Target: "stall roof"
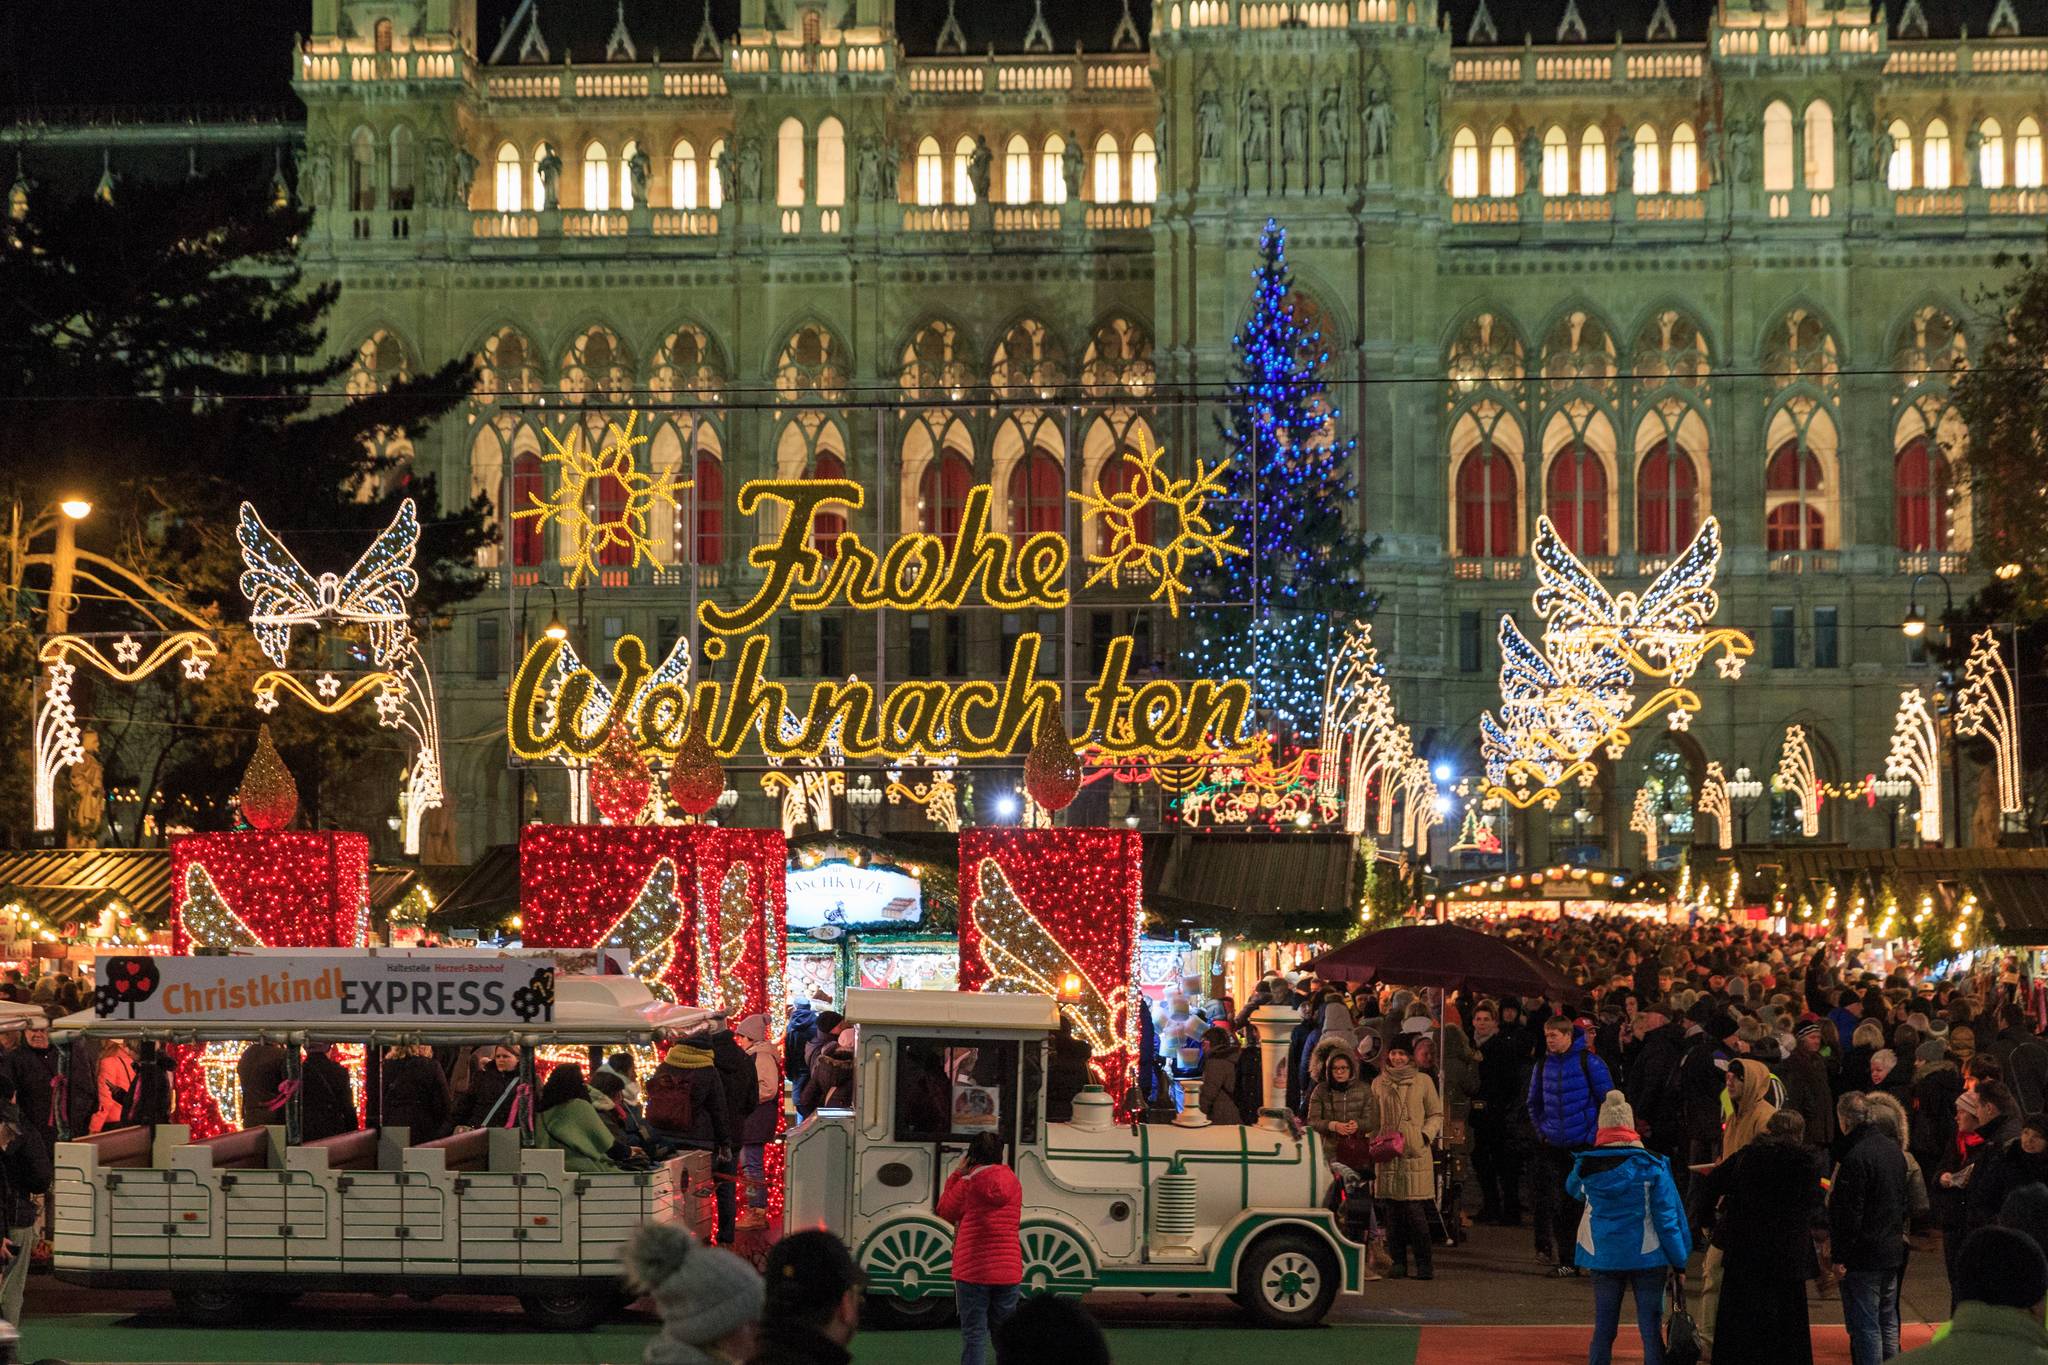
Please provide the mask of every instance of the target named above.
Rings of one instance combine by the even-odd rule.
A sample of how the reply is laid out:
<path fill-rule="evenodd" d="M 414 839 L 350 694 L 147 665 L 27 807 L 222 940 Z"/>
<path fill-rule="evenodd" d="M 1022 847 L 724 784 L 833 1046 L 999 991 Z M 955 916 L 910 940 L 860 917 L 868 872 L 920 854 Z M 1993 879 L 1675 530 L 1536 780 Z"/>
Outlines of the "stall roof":
<path fill-rule="evenodd" d="M 111 897 L 119 897 L 135 913 L 148 922 L 166 924 L 172 907 L 171 853 L 167 848 L 0 850 L 0 898 L 20 897 L 52 924 L 99 912 Z M 372 914 L 384 912 L 406 894 L 418 873 L 411 867 L 374 865 L 369 873 L 369 897 Z"/>
<path fill-rule="evenodd" d="M 1357 845 L 1351 836 L 1331 832 L 1277 833 L 1185 831 L 1146 837 L 1145 882 L 1147 901 L 1165 912 L 1174 901 L 1226 910 L 1234 921 L 1285 920 L 1352 913 L 1356 900 Z"/>
<path fill-rule="evenodd" d="M 432 914 L 435 923 L 448 927 L 494 924 L 518 910 L 520 898 L 519 860 L 517 843 L 493 845 L 441 897 Z"/>
<path fill-rule="evenodd" d="M 1049 996 L 1034 994 L 1005 994 L 851 988 L 846 992 L 845 1019 L 857 1025 L 1046 1030 L 1057 1026 L 1058 1005 Z"/>
<path fill-rule="evenodd" d="M 1963 888 L 1977 892 L 1995 943 L 2012 946 L 2048 945 L 2048 848 L 1889 849 L 1817 848 L 1773 846 L 1736 849 L 1726 853 L 1701 849 L 1694 855 L 1709 867 L 1738 866 L 1745 883 L 1791 888 L 1810 884 L 1839 885 L 1862 877 L 1887 879 L 1902 899 L 1912 901 L 1925 893 L 1946 898 Z"/>

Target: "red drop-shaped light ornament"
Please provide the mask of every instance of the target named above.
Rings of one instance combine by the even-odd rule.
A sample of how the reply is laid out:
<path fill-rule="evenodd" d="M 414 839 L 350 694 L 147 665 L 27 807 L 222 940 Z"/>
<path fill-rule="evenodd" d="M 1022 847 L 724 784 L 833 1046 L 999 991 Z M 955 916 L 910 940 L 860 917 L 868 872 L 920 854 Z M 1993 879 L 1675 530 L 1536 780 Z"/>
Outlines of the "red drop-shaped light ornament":
<path fill-rule="evenodd" d="M 614 726 L 593 762 L 591 773 L 591 797 L 603 819 L 614 826 L 632 824 L 646 806 L 654 781 L 650 766 L 633 741 L 623 717 Z"/>
<path fill-rule="evenodd" d="M 295 780 L 276 749 L 268 728 L 260 726 L 257 747 L 238 787 L 237 799 L 243 819 L 254 829 L 267 831 L 286 828 L 295 816 L 298 798 Z"/>
<path fill-rule="evenodd" d="M 669 774 L 668 790 L 671 799 L 683 812 L 694 817 L 704 815 L 716 805 L 725 788 L 725 773 L 700 724 L 693 723 L 689 728 Z"/>
<path fill-rule="evenodd" d="M 1024 766 L 1024 781 L 1027 792 L 1038 805 L 1048 811 L 1060 810 L 1071 804 L 1078 794 L 1082 780 L 1081 763 L 1068 736 L 1059 707 L 1042 708 L 1038 730 Z"/>

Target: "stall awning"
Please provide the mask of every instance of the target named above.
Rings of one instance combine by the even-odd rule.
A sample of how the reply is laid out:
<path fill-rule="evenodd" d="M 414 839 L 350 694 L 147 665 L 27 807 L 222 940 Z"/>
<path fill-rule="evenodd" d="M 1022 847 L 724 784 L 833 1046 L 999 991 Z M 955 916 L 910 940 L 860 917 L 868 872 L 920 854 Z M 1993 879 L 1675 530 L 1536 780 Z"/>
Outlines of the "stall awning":
<path fill-rule="evenodd" d="M 0 850 L 0 900 L 20 899 L 50 924 L 61 924 L 83 915 L 96 915 L 117 897 L 143 922 L 166 923 L 171 905 L 171 872 L 167 849 L 38 849 L 34 850 Z"/>
<path fill-rule="evenodd" d="M 502 844 L 490 847 L 446 893 L 432 912 L 430 921 L 438 928 L 479 928 L 497 925 L 520 908 L 519 852 L 517 844 Z"/>
<path fill-rule="evenodd" d="M 1728 851 L 1695 849 L 1695 868 L 1710 876 L 1732 864 L 1740 870 L 1744 886 L 1759 897 L 1829 887 L 1847 893 L 1888 884 L 1903 905 L 1914 905 L 1925 895 L 1944 905 L 1968 891 L 1978 895 L 1993 942 L 2011 946 L 2048 945 L 2048 849 L 2029 848 L 1901 849 L 1802 848 L 1773 846 Z"/>
<path fill-rule="evenodd" d="M 1146 837 L 1145 884 L 1148 903 L 1164 913 L 1176 902 L 1187 903 L 1195 913 L 1213 907 L 1233 916 L 1231 923 L 1204 925 L 1254 933 L 1262 922 L 1276 929 L 1288 922 L 1355 916 L 1357 889 L 1356 841 L 1350 836 L 1319 831 L 1297 834 L 1184 832 Z"/>

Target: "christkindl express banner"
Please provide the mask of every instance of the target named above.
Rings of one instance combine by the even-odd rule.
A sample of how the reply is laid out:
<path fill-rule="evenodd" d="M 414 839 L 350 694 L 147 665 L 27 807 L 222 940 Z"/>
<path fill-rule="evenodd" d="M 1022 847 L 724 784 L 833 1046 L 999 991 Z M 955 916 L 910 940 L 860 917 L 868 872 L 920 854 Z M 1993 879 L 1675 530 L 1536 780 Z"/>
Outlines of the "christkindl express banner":
<path fill-rule="evenodd" d="M 424 1022 L 551 1021 L 554 995 L 553 969 L 512 958 L 444 955 L 429 957 L 354 957 L 275 955 L 224 957 L 109 956 L 98 959 L 94 1008 L 99 1017 L 164 1022 L 184 1020 Z"/>
<path fill-rule="evenodd" d="M 969 491 L 956 534 L 903 533 L 879 555 L 850 530 L 840 533 L 830 559 L 814 548 L 818 517 L 864 506 L 864 489 L 850 480 L 749 481 L 735 499 L 741 516 L 753 516 L 772 503 L 784 514 L 776 538 L 749 551 L 749 563 L 764 574 L 752 597 L 736 606 L 703 601 L 698 612 L 707 664 L 734 656 L 730 683 L 659 676 L 640 638 L 625 635 L 614 645 L 615 680 L 605 681 L 581 663 L 565 640 L 537 639 L 520 664 L 509 697 L 508 741 L 520 758 L 593 757 L 623 721 L 641 749 L 673 758 L 693 725 L 722 758 L 753 749 L 772 758 L 813 758 L 830 747 L 844 758 L 913 761 L 921 756 L 1004 757 L 1036 738 L 1041 720 L 1062 712 L 1061 686 L 1037 673 L 1043 637 L 1028 631 L 1015 640 L 1002 682 L 909 679 L 878 690 L 860 678 L 816 681 L 803 714 L 787 725 L 788 687 L 764 676 L 773 640 L 764 628 L 779 612 L 836 609 L 930 612 L 959 609 L 971 597 L 1002 610 L 1059 610 L 1069 603 L 1070 548 L 1065 536 L 1048 530 L 1014 538 L 991 530 L 990 489 L 984 484 Z M 1109 643 L 1098 679 L 1082 693 L 1090 711 L 1082 739 L 1110 757 L 1190 757 L 1238 743 L 1250 709 L 1250 685 L 1244 680 L 1129 681 L 1135 641 L 1122 635 Z M 1156 556 L 1174 594 L 1188 590 L 1178 575 L 1201 553 L 1242 553 L 1224 533 L 1209 532 L 1196 504 L 1182 509 L 1171 555 L 1137 543 L 1112 555 L 1090 557 L 1097 583 L 1134 548 Z M 1181 546 L 1190 524 L 1204 528 L 1195 545 Z"/>

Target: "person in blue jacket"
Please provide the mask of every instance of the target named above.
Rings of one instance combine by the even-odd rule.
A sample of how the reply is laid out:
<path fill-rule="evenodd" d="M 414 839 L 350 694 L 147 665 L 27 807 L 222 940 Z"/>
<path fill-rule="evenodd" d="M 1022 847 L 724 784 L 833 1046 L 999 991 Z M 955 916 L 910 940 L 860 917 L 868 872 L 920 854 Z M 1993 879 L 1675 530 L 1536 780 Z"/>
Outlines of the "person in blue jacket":
<path fill-rule="evenodd" d="M 1555 1014 L 1543 1021 L 1544 1054 L 1532 1071 L 1526 1104 L 1539 1143 L 1534 1191 L 1539 1245 L 1546 1241 L 1556 1263 L 1550 1274 L 1561 1278 L 1585 1273 L 1574 1262 L 1572 1248 L 1581 1214 L 1580 1205 L 1565 1187 L 1578 1151 L 1594 1144 L 1598 1113 L 1604 1096 L 1614 1088 L 1606 1065 L 1589 1048 L 1586 1037 L 1569 1016 Z"/>
<path fill-rule="evenodd" d="M 1621 1092 L 1610 1090 L 1598 1110 L 1594 1148 L 1578 1153 L 1565 1185 L 1571 1198 L 1584 1201 L 1587 1209 L 1576 1238 L 1576 1264 L 1594 1275 L 1595 1319 L 1588 1355 L 1589 1365 L 1609 1365 L 1625 1293 L 1633 1293 L 1646 1365 L 1663 1365 L 1662 1296 L 1666 1274 L 1674 1270 L 1682 1277 L 1692 1238 L 1668 1161 L 1644 1149 L 1635 1127 L 1635 1115 Z"/>

